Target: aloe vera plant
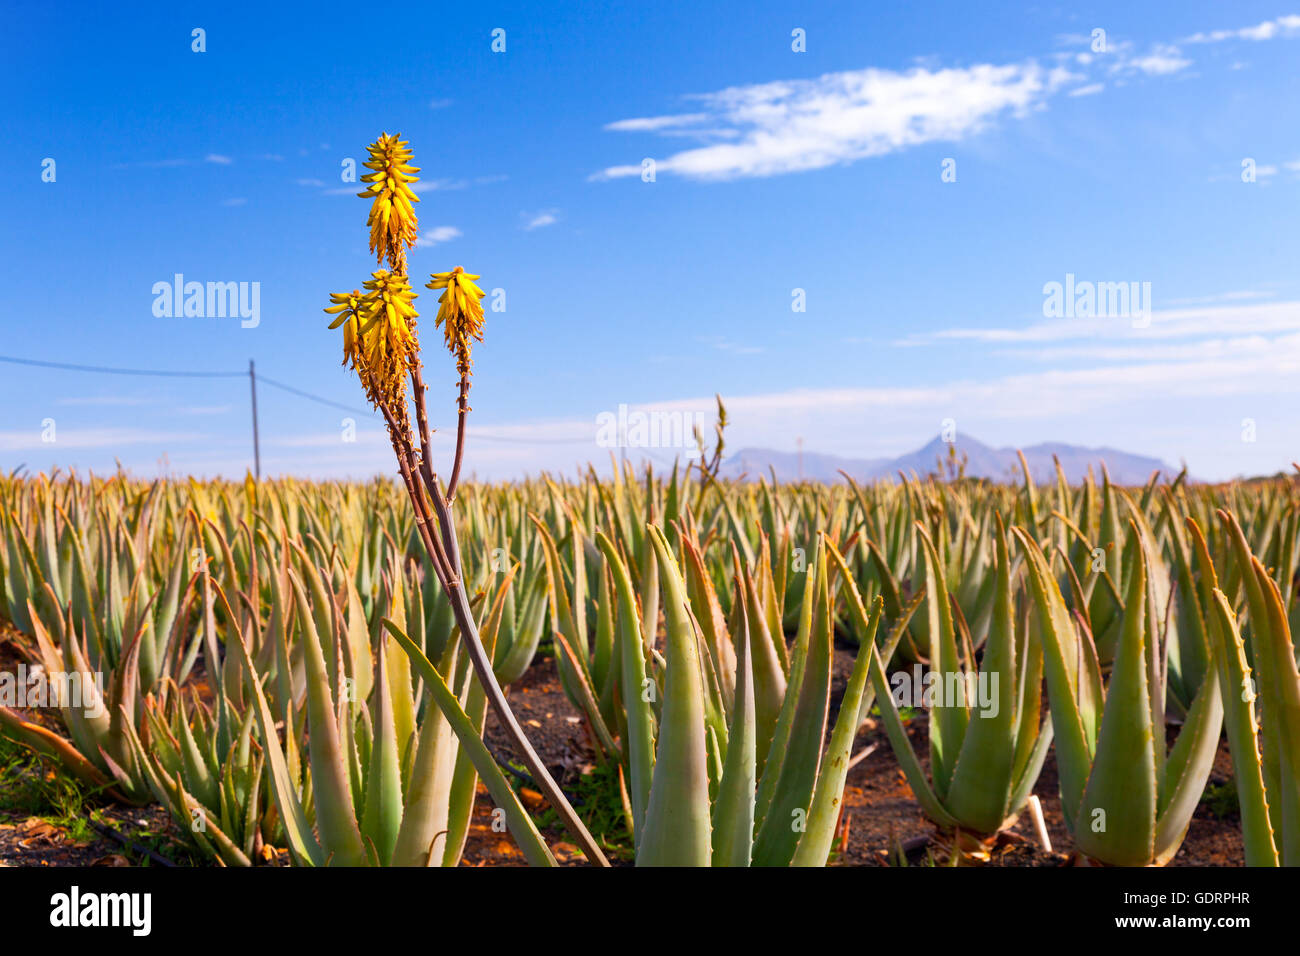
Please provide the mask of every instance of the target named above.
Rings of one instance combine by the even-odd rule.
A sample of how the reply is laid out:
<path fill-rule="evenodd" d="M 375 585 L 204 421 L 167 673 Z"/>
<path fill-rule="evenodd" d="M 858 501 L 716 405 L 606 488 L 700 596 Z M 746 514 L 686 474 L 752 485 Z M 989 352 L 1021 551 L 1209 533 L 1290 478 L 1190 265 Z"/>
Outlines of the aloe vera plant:
<path fill-rule="evenodd" d="M 1214 640 L 1215 660 L 1226 708 L 1225 719 L 1239 798 L 1246 865 L 1255 866 L 1300 866 L 1300 673 L 1280 587 L 1248 547 L 1242 528 L 1228 512 L 1220 512 L 1251 624 L 1249 650 L 1230 599 L 1220 587 L 1203 537 L 1192 518 L 1188 519 L 1203 569 L 1203 585 L 1210 590 L 1210 630 Z M 1255 702 L 1260 704 L 1257 725 Z"/>
<path fill-rule="evenodd" d="M 1031 792 L 1046 757 L 1052 734 L 1052 724 L 1040 721 L 1043 658 L 1041 646 L 1016 626 L 1012 597 L 1010 561 L 1000 516 L 996 533 L 996 580 L 989 632 L 982 661 L 977 667 L 969 640 L 959 647 L 939 555 L 927 532 L 918 525 L 926 571 L 926 599 L 933 698 L 929 719 L 930 779 L 926 778 L 886 683 L 883 660 L 872 647 L 876 662 L 871 674 L 888 738 L 912 789 L 928 816 L 941 827 L 989 837 L 1014 821 Z"/>
<path fill-rule="evenodd" d="M 1029 590 L 1037 611 L 1037 634 L 1042 646 L 1054 732 L 1063 813 L 1080 853 L 1088 860 L 1122 866 L 1165 865 L 1177 852 L 1210 772 L 1222 725 L 1223 707 L 1218 680 L 1203 680 L 1172 750 L 1166 750 L 1164 727 L 1165 688 L 1157 611 L 1148 581 L 1145 552 L 1136 545 L 1138 530 L 1134 524 L 1128 561 L 1131 566 L 1112 672 L 1104 689 L 1096 649 L 1086 628 L 1076 628 L 1044 554 L 1033 537 L 1020 528 L 1014 529 L 1028 559 Z"/>
<path fill-rule="evenodd" d="M 612 570 L 618 602 L 616 652 L 621 662 L 620 690 L 626 709 L 630 801 L 635 828 L 636 863 L 643 866 L 738 866 L 825 865 L 839 818 L 852 741 L 874 696 L 867 682 L 869 655 L 884 610 L 877 600 L 868 616 L 850 578 L 841 579 L 867 639 L 843 695 L 829 743 L 824 742 L 830 707 L 831 605 L 826 553 L 834 553 L 828 541 L 819 545 L 807 585 L 813 594 L 793 653 L 789 676 L 783 673 L 750 571 L 741 568 L 735 579 L 733 693 L 728 704 L 714 675 L 722 663 L 713 645 L 697 629 L 685 577 L 663 530 L 652 524 L 646 530 L 658 562 L 666 625 L 666 645 L 661 667 L 643 651 L 635 590 L 625 562 L 610 539 L 598 534 L 597 541 Z M 765 697 L 777 705 L 761 709 L 758 702 Z"/>

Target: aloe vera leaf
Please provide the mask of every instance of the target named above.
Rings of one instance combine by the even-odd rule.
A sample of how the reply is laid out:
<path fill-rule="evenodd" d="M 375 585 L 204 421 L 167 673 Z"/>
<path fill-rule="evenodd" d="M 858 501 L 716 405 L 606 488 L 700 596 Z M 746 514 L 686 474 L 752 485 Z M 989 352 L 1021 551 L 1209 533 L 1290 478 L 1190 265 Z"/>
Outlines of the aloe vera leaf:
<path fill-rule="evenodd" d="M 995 699 L 996 711 L 991 715 L 973 707 L 945 803 L 948 810 L 963 826 L 985 834 L 995 833 L 1009 812 L 1016 751 L 1016 702 L 1018 695 L 1009 564 L 1005 535 L 999 516 L 996 537 L 997 555 L 996 586 L 991 627 L 979 673 L 980 682 L 997 680 Z"/>
<path fill-rule="evenodd" d="M 646 678 L 645 659 L 635 593 L 627 567 L 618 553 L 612 541 L 600 532 L 596 532 L 596 541 L 612 572 L 618 605 L 616 637 L 616 647 L 619 660 L 621 692 L 628 726 L 624 756 L 629 772 L 628 788 L 632 812 L 634 845 L 639 843 L 650 792 L 654 763 L 654 718 L 651 705 L 645 694 Z"/>
<path fill-rule="evenodd" d="M 712 816 L 712 865 L 748 867 L 752 860 L 756 779 L 756 717 L 748 622 L 744 610 L 746 600 L 742 583 L 737 580 L 737 601 L 741 603 L 740 629 L 737 635 L 734 697 L 727 752 Z"/>
<path fill-rule="evenodd" d="M 1126 596 L 1124 624 L 1107 693 L 1094 763 L 1073 827 L 1076 844 L 1089 857 L 1111 865 L 1142 866 L 1153 861 L 1156 828 L 1157 782 L 1145 647 L 1146 564 L 1141 551 L 1136 553 Z"/>
<path fill-rule="evenodd" d="M 296 773 L 291 773 L 275 729 L 275 723 L 250 657 L 242 642 L 236 644 L 252 693 L 252 704 L 256 709 L 272 785 L 272 792 L 293 860 L 300 865 L 324 865 L 326 858 L 325 852 L 313 833 L 302 803 L 297 796 Z M 286 737 L 292 742 L 293 728 L 290 722 L 286 720 Z"/>
<path fill-rule="evenodd" d="M 797 703 L 793 711 L 784 757 L 770 803 L 760 825 L 754 848 L 754 866 L 784 866 L 790 863 L 805 828 L 822 755 L 822 745 L 828 718 L 830 690 L 831 640 L 831 614 L 825 545 L 819 548 L 815 586 L 816 602 Z"/>
<path fill-rule="evenodd" d="M 931 667 L 943 682 L 938 702 L 929 711 L 931 775 L 936 795 L 945 801 L 970 719 L 965 699 L 946 701 L 949 675 L 966 676 L 958 652 L 948 591 L 938 553 L 924 526 L 918 523 L 917 530 L 920 536 L 925 568 L 926 603 L 930 643 L 929 656 Z"/>
<path fill-rule="evenodd" d="M 935 822 L 947 827 L 955 827 L 958 823 L 947 811 L 934 792 L 907 735 L 888 685 L 881 656 L 874 644 L 870 649 L 872 656 L 870 675 L 885 730 L 895 756 L 915 797 L 925 813 Z"/>
<path fill-rule="evenodd" d="M 309 754 L 317 823 L 321 841 L 334 866 L 363 866 L 367 858 L 357 824 L 348 772 L 341 746 L 334 702 L 330 691 L 328 674 L 316 626 L 301 579 L 291 569 L 290 580 L 294 593 L 307 673 L 307 710 L 309 726 Z"/>
<path fill-rule="evenodd" d="M 660 566 L 660 575 L 666 592 L 665 611 L 668 632 L 666 676 L 663 715 L 644 828 L 637 850 L 637 866 L 709 866 L 711 853 L 709 784 L 702 676 L 695 634 L 688 615 L 685 587 L 676 563 L 661 530 L 650 524 L 646 527 Z"/>
<path fill-rule="evenodd" d="M 1071 672 L 1071 664 L 1078 671 L 1077 651 L 1078 640 L 1059 589 L 1036 542 L 1022 530 L 1013 527 L 1013 532 L 1020 540 L 1027 561 L 1029 589 L 1037 612 L 1039 637 L 1042 643 L 1051 717 L 1054 730 L 1063 814 L 1068 826 L 1073 826 L 1092 764 L 1091 748 L 1075 695 L 1076 678 Z"/>
<path fill-rule="evenodd" d="M 853 744 L 858 728 L 858 718 L 869 677 L 871 657 L 870 651 L 875 645 L 875 638 L 883 613 L 883 600 L 878 596 L 873 603 L 871 615 L 863 634 L 852 671 L 845 687 L 836 721 L 817 780 L 806 831 L 799 840 L 792 862 L 796 866 L 824 866 L 829 856 L 842 807 L 843 794 Z M 851 600 L 862 603 L 851 578 L 846 574 L 844 579 L 851 590 Z"/>
<path fill-rule="evenodd" d="M 515 794 L 467 715 L 441 675 L 428 660 L 418 646 L 389 619 L 384 619 L 383 624 L 410 658 L 413 667 L 423 678 L 434 701 L 450 723 L 462 747 L 468 752 L 494 801 L 506 814 L 507 824 L 519 847 L 532 866 L 555 866 L 556 862 L 540 833 Z"/>
<path fill-rule="evenodd" d="M 1154 847 L 1156 863 L 1161 866 L 1174 856 L 1182 842 L 1194 811 L 1204 791 L 1218 748 L 1223 721 L 1223 705 L 1218 678 L 1212 672 L 1204 677 L 1202 684 L 1187 713 L 1186 720 L 1164 767 L 1165 782 L 1160 789 Z"/>
<path fill-rule="evenodd" d="M 365 780 L 365 795 L 360 824 L 361 835 L 374 845 L 381 864 L 387 866 L 392 862 L 403 815 L 403 800 L 397 736 L 387 669 L 385 641 L 379 641 L 372 716 L 375 738 L 371 749 L 369 765 Z"/>
<path fill-rule="evenodd" d="M 1245 862 L 1247 866 L 1278 866 L 1279 859 L 1269 815 L 1269 808 L 1261 764 L 1254 704 L 1255 694 L 1245 647 L 1234 613 L 1225 595 L 1216 587 L 1213 592 L 1212 618 L 1209 627 L 1213 642 L 1225 708 L 1225 724 L 1233 763 L 1241 817 Z"/>

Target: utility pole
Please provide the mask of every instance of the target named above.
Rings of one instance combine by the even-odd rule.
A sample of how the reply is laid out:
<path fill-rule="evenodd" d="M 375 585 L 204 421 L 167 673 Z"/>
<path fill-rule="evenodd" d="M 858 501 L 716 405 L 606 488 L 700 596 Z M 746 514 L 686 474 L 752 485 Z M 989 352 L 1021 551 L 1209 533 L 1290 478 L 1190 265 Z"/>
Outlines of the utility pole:
<path fill-rule="evenodd" d="M 253 437 L 255 460 L 255 477 L 260 481 L 260 448 L 259 444 L 256 384 L 254 361 L 250 358 L 249 365 L 249 371 L 252 415 Z"/>

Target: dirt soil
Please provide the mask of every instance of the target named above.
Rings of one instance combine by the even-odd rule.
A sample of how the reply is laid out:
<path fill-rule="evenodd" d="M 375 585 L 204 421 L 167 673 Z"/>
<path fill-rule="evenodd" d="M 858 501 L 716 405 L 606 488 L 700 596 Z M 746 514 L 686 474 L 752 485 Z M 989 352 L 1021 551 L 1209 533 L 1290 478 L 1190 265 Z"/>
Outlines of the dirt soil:
<path fill-rule="evenodd" d="M 902 850 L 910 863 L 923 865 L 944 852 L 934 840 L 935 830 L 919 808 L 878 722 L 869 719 L 854 744 L 854 755 L 873 748 L 847 775 L 843 816 L 831 865 L 884 866 Z M 591 772 L 595 759 L 583 720 L 563 692 L 553 658 L 538 658 L 525 675 L 508 689 L 509 701 L 531 742 L 563 789 L 571 795 L 582 773 Z M 0 812 L 0 866 L 133 865 L 145 860 L 139 844 L 134 850 L 103 834 L 78 842 L 65 830 L 29 815 Z M 1054 755 L 1049 755 L 1035 790 L 1042 803 L 1053 851 L 1049 854 L 1039 846 L 1027 813 L 996 842 L 987 865 L 1016 866 L 1070 866 L 1073 848 L 1061 814 Z M 1244 866 L 1238 816 L 1215 817 L 1203 802 L 1197 809 L 1173 866 Z M 491 823 L 492 803 L 481 784 L 462 866 L 526 865 L 510 834 L 494 832 Z M 100 820 L 126 836 L 147 834 L 153 847 L 172 825 L 165 811 L 158 807 L 124 809 L 104 806 Z M 582 865 L 586 860 L 564 831 L 548 826 L 542 829 L 561 864 Z M 856 646 L 837 642 L 831 701 L 838 701 L 853 664 Z M 489 711 L 484 738 L 501 762 L 515 758 L 508 738 Z M 923 712 L 908 723 L 908 734 L 923 764 L 928 766 L 927 719 Z M 1232 781 L 1231 760 L 1224 742 L 1216 759 L 1210 784 Z M 0 669 L 13 669 L 20 658 L 16 646 L 0 633 Z M 545 799 L 525 780 L 520 795 L 535 815 L 546 809 Z M 41 714 L 40 722 L 57 729 L 57 718 Z"/>
<path fill-rule="evenodd" d="M 847 776 L 840 838 L 831 865 L 887 866 L 891 849 L 903 848 L 911 864 L 924 863 L 928 855 L 942 857 L 942 848 L 934 844 L 935 829 L 920 809 L 892 753 L 884 729 L 869 719 L 854 743 L 853 754 L 874 748 Z M 589 766 L 596 757 L 587 742 L 583 721 L 562 690 L 553 659 L 538 659 L 521 680 L 509 688 L 510 703 L 537 751 L 562 786 L 567 790 L 580 767 Z M 1038 842 L 1027 812 L 994 845 L 987 865 L 1014 866 L 1060 866 L 1072 864 L 1074 848 L 1061 812 L 1054 752 L 1049 755 L 1034 791 L 1041 801 L 1053 852 L 1045 852 Z M 1185 839 L 1171 866 L 1241 866 L 1245 864 L 1237 815 L 1217 819 L 1203 803 L 1196 810 Z M 523 865 L 523 858 L 508 835 L 491 832 L 486 795 L 481 794 L 466 850 L 465 865 Z M 852 668 L 857 646 L 837 641 L 831 701 L 839 700 Z M 924 712 L 908 723 L 909 738 L 928 773 L 928 721 Z M 513 755 L 507 739 L 490 713 L 485 736 L 495 753 L 503 759 Z M 1224 741 L 1217 756 L 1209 783 L 1223 783 L 1233 778 L 1230 756 Z M 580 863 L 581 855 L 562 832 L 548 831 L 548 839 L 561 839 L 568 858 Z M 834 725 L 834 708 L 827 726 Z"/>

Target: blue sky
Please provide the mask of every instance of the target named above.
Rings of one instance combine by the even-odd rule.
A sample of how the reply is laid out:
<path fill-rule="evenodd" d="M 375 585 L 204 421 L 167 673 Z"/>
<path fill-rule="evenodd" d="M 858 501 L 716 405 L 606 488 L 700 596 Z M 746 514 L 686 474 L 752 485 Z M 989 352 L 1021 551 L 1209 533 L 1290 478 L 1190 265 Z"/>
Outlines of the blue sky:
<path fill-rule="evenodd" d="M 953 419 L 959 432 L 1002 447 L 1056 440 L 1156 455 L 1208 479 L 1283 469 L 1300 453 L 1300 290 L 1295 220 L 1300 188 L 1300 8 L 1264 2 L 965 6 L 958 4 L 657 4 L 420 4 L 368 18 L 351 5 L 312 4 L 308 14 L 263 4 L 118 8 L 56 3 L 11 8 L 0 49 L 4 88 L 0 260 L 6 290 L 0 355 L 135 368 L 241 371 L 252 357 L 265 376 L 350 407 L 365 405 L 321 308 L 369 276 L 365 202 L 340 173 L 383 130 L 408 138 L 421 171 L 421 245 L 409 257 L 418 290 L 431 272 L 463 265 L 506 296 L 476 353 L 471 463 L 479 477 L 503 478 L 609 456 L 594 440 L 597 416 L 620 407 L 711 413 L 713 392 L 724 395 L 733 421 L 728 443 L 869 457 L 913 451 Z M 0 364 L 0 466 L 111 468 L 116 457 L 143 476 L 167 471 L 240 477 L 251 462 L 247 379 L 125 378 Z M 259 393 L 264 472 L 359 477 L 393 470 L 378 421 L 262 386 Z M 155 316 L 153 287 L 179 273 L 188 281 L 259 282 L 260 319 Z M 1146 316 L 1045 316 L 1044 285 L 1076 281 L 1151 284 Z M 454 371 L 433 330 L 434 295 L 418 299 L 434 424 L 453 424 Z M 495 28 L 505 30 L 505 52 L 491 50 Z M 205 52 L 192 51 L 194 28 L 204 29 Z"/>

